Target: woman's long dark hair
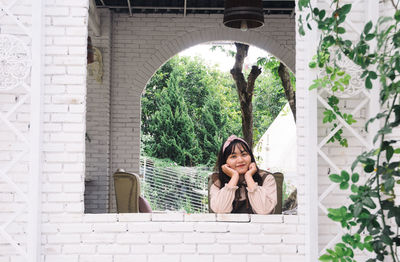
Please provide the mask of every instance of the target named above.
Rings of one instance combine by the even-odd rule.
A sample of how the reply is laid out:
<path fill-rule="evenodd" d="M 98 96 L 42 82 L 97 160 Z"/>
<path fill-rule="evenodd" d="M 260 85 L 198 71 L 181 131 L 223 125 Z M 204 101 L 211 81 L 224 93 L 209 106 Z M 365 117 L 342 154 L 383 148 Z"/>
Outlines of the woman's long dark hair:
<path fill-rule="evenodd" d="M 221 188 L 227 183 L 229 183 L 230 177 L 227 175 L 222 171 L 222 166 L 227 163 L 226 162 L 227 159 L 232 153 L 238 145 L 241 145 L 244 150 L 251 156 L 251 162 L 255 162 L 255 158 L 252 152 L 247 144 L 240 140 L 236 139 L 235 138 L 226 148 L 224 152 L 223 149 L 223 144 L 218 154 L 216 165 L 215 164 L 214 171 L 219 174 L 218 175 L 218 179 L 220 180 L 221 184 Z M 258 183 L 258 185 L 261 185 L 262 179 L 259 173 L 258 167 L 257 166 L 257 171 L 253 176 L 254 181 Z"/>

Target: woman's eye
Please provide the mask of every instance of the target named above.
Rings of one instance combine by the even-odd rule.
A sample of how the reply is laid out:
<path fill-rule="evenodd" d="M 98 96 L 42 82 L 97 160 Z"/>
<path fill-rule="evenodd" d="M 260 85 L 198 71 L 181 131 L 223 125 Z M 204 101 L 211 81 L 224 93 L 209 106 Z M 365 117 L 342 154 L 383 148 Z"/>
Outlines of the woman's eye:
<path fill-rule="evenodd" d="M 236 158 L 236 155 L 231 155 L 230 158 L 234 158 L 232 159 Z"/>
<path fill-rule="evenodd" d="M 244 157 L 248 155 L 248 153 L 242 153 L 243 158 Z"/>

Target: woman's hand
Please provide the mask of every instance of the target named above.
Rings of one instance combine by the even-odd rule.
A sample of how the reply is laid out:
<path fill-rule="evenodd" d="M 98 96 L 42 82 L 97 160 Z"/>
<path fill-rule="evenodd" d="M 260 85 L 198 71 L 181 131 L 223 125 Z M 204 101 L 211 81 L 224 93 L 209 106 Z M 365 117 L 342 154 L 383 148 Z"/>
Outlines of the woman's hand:
<path fill-rule="evenodd" d="M 222 164 L 222 171 L 227 175 L 232 178 L 233 176 L 237 175 L 237 176 L 239 175 L 237 171 L 231 168 L 228 164 L 224 164 L 223 166 Z"/>
<path fill-rule="evenodd" d="M 253 162 L 249 164 L 249 169 L 245 174 L 245 178 L 248 188 L 252 189 L 250 190 L 254 190 L 254 189 L 257 185 L 254 180 L 253 177 L 253 176 L 257 171 L 257 167 L 255 163 Z"/>
<path fill-rule="evenodd" d="M 255 163 L 253 161 L 251 164 L 250 162 L 249 169 L 245 174 L 246 177 L 246 175 L 252 177 L 257 171 L 257 167 Z"/>

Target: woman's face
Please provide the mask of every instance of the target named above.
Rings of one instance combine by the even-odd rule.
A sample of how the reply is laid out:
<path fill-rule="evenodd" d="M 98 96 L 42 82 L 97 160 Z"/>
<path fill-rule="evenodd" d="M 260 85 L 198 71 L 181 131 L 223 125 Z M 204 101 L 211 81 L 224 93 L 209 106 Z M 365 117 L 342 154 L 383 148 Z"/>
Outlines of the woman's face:
<path fill-rule="evenodd" d="M 247 152 L 241 144 L 236 144 L 233 151 L 232 152 L 228 157 L 226 161 L 226 164 L 231 168 L 235 170 L 241 175 L 245 174 L 249 169 L 249 166 L 251 162 L 251 157 L 249 153 Z"/>

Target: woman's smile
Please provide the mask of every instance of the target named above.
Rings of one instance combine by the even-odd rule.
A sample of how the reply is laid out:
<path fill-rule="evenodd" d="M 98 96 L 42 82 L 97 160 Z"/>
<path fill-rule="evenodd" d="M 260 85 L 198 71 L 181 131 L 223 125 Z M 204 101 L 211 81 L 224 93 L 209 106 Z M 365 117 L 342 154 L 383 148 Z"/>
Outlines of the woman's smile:
<path fill-rule="evenodd" d="M 230 167 L 235 170 L 241 175 L 245 174 L 248 170 L 251 162 L 251 158 L 250 154 L 246 151 L 244 149 L 241 145 L 239 145 L 235 147 L 233 152 L 229 156 L 226 161 L 229 167 Z"/>

